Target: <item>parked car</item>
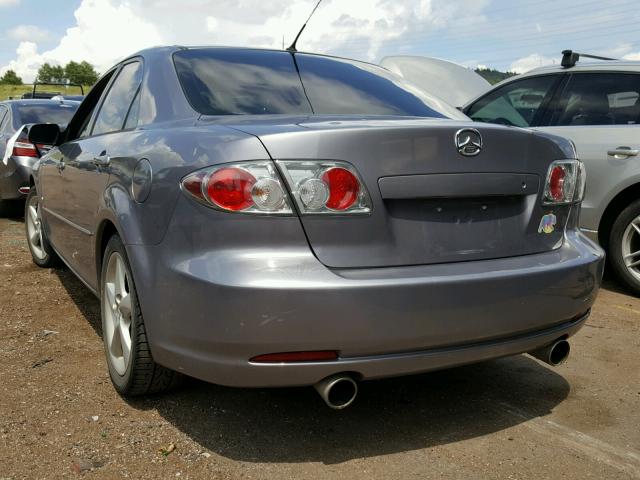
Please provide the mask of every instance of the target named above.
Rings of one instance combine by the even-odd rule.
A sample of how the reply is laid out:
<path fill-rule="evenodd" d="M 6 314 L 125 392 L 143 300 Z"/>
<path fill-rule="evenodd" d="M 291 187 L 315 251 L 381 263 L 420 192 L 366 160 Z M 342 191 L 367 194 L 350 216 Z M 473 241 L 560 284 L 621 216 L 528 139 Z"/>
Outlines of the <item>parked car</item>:
<path fill-rule="evenodd" d="M 585 175 L 570 141 L 547 134 L 470 122 L 460 112 L 422 94 L 382 67 L 356 61 L 298 52 L 248 49 L 162 47 L 139 52 L 110 69 L 89 93 L 64 132 L 55 125 L 33 126 L 30 141 L 55 145 L 35 169 L 26 209 L 26 232 L 34 263 L 47 267 L 59 257 L 101 300 L 103 336 L 109 373 L 117 390 L 126 396 L 160 391 L 175 385 L 182 373 L 220 384 L 245 387 L 315 385 L 329 406 L 343 409 L 355 399 L 358 380 L 409 374 L 528 352 L 558 365 L 568 354 L 567 338 L 583 326 L 602 280 L 603 252 L 576 228 Z"/>
<path fill-rule="evenodd" d="M 458 106 L 475 121 L 531 128 L 571 139 L 576 146 L 578 157 L 585 164 L 587 172 L 586 196 L 582 206 L 580 224 L 582 231 L 605 248 L 612 268 L 618 279 L 636 294 L 640 295 L 640 139 L 640 62 L 624 61 L 578 62 L 579 54 L 566 50 L 561 64 L 537 69 L 505 80 L 479 96 L 474 91 L 466 90 L 462 93 L 470 101 Z M 406 57 L 392 57 L 384 62 L 404 74 L 405 79 L 421 83 L 422 75 L 416 75 L 416 69 L 392 59 Z M 452 72 L 452 78 L 457 78 L 460 72 Z"/>
<path fill-rule="evenodd" d="M 31 124 L 52 122 L 64 125 L 69 122 L 79 104 L 78 102 L 64 101 L 33 100 L 0 101 L 0 216 L 10 212 L 12 204 L 18 201 L 24 201 L 29 189 L 29 180 L 32 166 L 47 149 L 47 145 L 34 145 L 28 141 L 28 134 Z"/>

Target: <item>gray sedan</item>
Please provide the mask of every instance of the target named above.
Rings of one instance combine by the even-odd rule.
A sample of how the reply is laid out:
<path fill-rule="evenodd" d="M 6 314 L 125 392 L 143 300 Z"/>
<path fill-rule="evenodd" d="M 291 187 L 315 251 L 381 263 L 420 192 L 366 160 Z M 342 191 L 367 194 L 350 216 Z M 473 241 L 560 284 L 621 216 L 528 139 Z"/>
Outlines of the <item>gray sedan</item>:
<path fill-rule="evenodd" d="M 331 408 L 344 408 L 354 400 L 360 380 L 416 373 L 527 352 L 556 366 L 569 354 L 567 339 L 584 325 L 602 280 L 603 252 L 576 228 L 584 187 L 584 171 L 570 142 L 551 135 L 493 125 L 479 125 L 380 67 L 351 60 L 296 52 L 252 49 L 167 47 L 140 51 L 109 70 L 91 91 L 64 132 L 54 125 L 35 125 L 29 134 L 33 142 L 55 144 L 36 169 L 26 209 L 26 231 L 35 264 L 49 266 L 61 259 L 101 300 L 104 345 L 111 379 L 119 392 L 128 396 L 160 391 L 178 384 L 182 373 L 220 384 L 245 387 L 314 385 Z"/>

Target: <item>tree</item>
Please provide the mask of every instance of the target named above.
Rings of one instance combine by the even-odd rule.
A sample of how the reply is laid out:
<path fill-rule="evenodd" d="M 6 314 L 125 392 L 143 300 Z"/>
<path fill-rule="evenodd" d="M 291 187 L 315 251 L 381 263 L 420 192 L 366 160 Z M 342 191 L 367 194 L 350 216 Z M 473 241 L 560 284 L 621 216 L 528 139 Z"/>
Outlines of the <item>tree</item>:
<path fill-rule="evenodd" d="M 78 63 L 71 60 L 64 68 L 64 76 L 69 82 L 84 85 L 92 85 L 98 80 L 98 75 L 93 66 L 85 61 Z"/>
<path fill-rule="evenodd" d="M 44 82 L 63 82 L 65 79 L 65 73 L 63 67 L 57 65 L 53 66 L 48 63 L 44 63 L 39 69 L 37 75 L 37 81 Z"/>
<path fill-rule="evenodd" d="M 0 78 L 0 84 L 15 85 L 22 85 L 23 83 L 22 79 L 16 74 L 14 70 L 7 70 L 4 75 Z"/>

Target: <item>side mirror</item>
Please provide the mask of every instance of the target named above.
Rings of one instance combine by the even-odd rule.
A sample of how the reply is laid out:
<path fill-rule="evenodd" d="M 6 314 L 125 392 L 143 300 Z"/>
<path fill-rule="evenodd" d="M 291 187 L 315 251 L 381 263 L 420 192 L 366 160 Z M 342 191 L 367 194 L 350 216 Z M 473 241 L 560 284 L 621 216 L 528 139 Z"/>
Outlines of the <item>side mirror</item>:
<path fill-rule="evenodd" d="M 29 141 L 34 144 L 47 145 L 56 145 L 61 135 L 61 131 L 59 125 L 55 124 L 35 124 L 30 127 L 28 135 Z"/>

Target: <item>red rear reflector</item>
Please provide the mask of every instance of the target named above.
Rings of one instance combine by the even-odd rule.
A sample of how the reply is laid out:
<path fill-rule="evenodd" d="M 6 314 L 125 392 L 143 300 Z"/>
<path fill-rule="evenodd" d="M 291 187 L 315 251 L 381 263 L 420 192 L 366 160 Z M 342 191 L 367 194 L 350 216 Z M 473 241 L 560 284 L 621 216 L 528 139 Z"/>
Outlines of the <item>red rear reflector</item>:
<path fill-rule="evenodd" d="M 252 358 L 250 361 L 256 363 L 284 363 L 307 362 L 315 362 L 336 360 L 338 357 L 337 351 L 310 351 L 308 352 L 292 352 L 276 353 L 261 355 Z"/>
<path fill-rule="evenodd" d="M 321 179 L 329 186 L 329 197 L 325 205 L 332 210 L 345 210 L 352 206 L 357 199 L 360 188 L 358 180 L 353 173 L 344 168 L 338 167 L 334 167 L 324 172 Z"/>
<path fill-rule="evenodd" d="M 560 166 L 555 166 L 552 170 L 549 179 L 549 191 L 553 200 L 558 201 L 564 201 L 564 185 L 566 174 L 566 172 L 564 168 Z"/>
<path fill-rule="evenodd" d="M 233 167 L 219 169 L 209 177 L 206 190 L 209 197 L 213 203 L 224 209 L 234 211 L 238 211 L 246 209 L 252 206 L 254 202 L 251 195 L 251 190 L 257 179 L 250 173 L 245 170 Z"/>
<path fill-rule="evenodd" d="M 13 156 L 15 156 L 38 157 L 38 154 L 36 148 L 33 144 L 24 142 L 15 142 L 12 153 Z"/>

